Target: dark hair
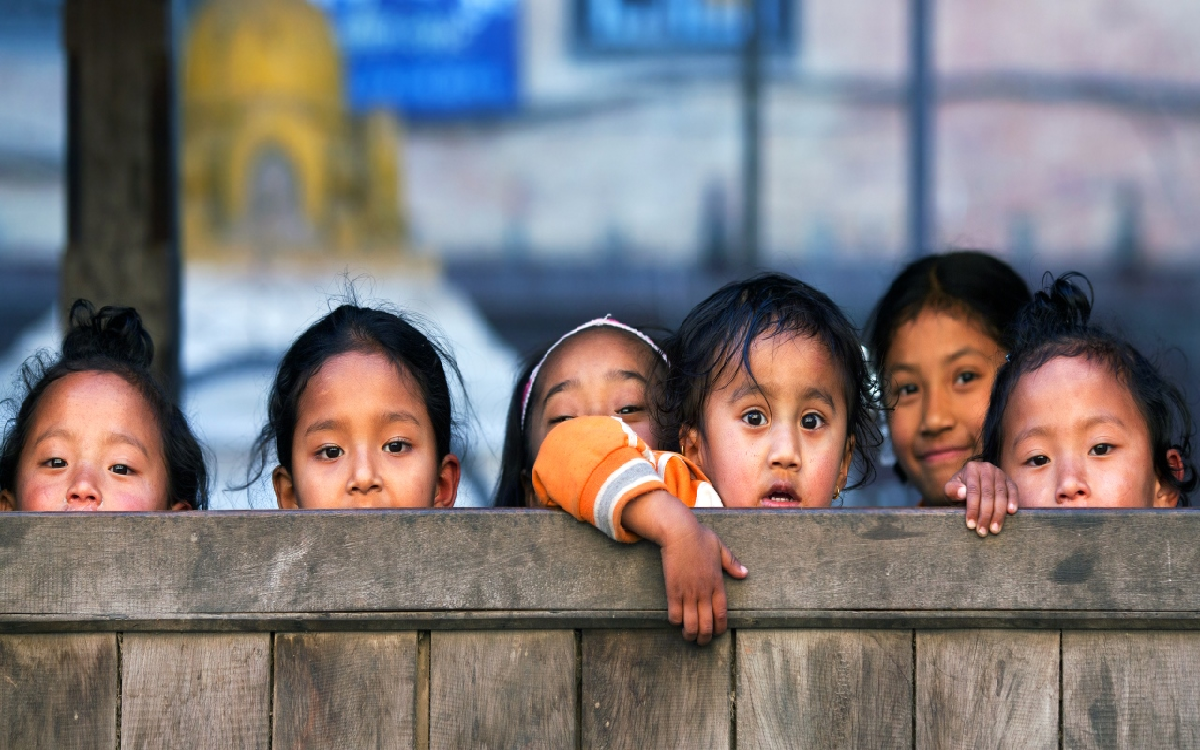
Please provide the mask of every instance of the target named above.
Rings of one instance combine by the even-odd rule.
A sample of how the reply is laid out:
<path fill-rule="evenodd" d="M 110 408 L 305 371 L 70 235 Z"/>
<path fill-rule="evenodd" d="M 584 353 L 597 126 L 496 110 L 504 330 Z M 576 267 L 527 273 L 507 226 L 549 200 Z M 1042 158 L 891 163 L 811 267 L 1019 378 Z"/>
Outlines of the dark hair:
<path fill-rule="evenodd" d="M 1198 479 L 1191 458 L 1192 419 L 1183 392 L 1160 374 L 1157 367 L 1125 340 L 1089 323 L 1093 300 L 1091 284 L 1081 273 L 1067 273 L 1048 283 L 1021 312 L 1015 328 L 1015 344 L 996 378 L 983 430 L 983 460 L 999 465 L 1002 446 L 1001 424 L 1013 391 L 1021 377 L 1060 357 L 1082 357 L 1105 364 L 1121 383 L 1128 388 L 1149 429 L 1154 472 L 1161 483 L 1180 492 L 1180 505 L 1188 505 L 1187 494 L 1196 488 Z M 1177 480 L 1168 462 L 1168 452 L 1171 448 L 1180 451 L 1184 465 L 1184 477 Z M 1087 285 L 1087 292 L 1077 284 L 1076 279 Z"/>
<path fill-rule="evenodd" d="M 768 273 L 724 286 L 690 311 L 675 335 L 668 340 L 666 349 L 670 362 L 668 373 L 658 390 L 656 422 L 661 445 L 678 447 L 682 428 L 703 428 L 703 409 L 708 396 L 735 373 L 728 371 L 740 365 L 753 378 L 750 363 L 750 349 L 757 338 L 783 335 L 810 336 L 824 344 L 841 373 L 848 406 L 848 436 L 854 438 L 854 461 L 860 478 L 849 489 L 867 484 L 874 475 L 874 451 L 882 440 L 875 422 L 871 380 L 855 328 L 830 298 L 809 285 L 784 274 Z"/>
<path fill-rule="evenodd" d="M 523 363 L 511 396 L 505 423 L 505 434 L 501 457 L 501 468 L 494 498 L 494 507 L 524 507 L 526 503 L 523 475 L 531 470 L 535 458 L 530 450 L 522 419 L 525 386 L 535 368 L 549 349 L 548 345 L 540 348 Z"/>
<path fill-rule="evenodd" d="M 208 506 L 208 477 L 203 451 L 181 410 L 150 371 L 154 353 L 153 342 L 135 308 L 106 306 L 97 311 L 87 300 L 75 300 L 69 315 L 69 325 L 58 359 L 52 359 L 44 353 L 35 354 L 22 366 L 19 377 L 25 393 L 15 417 L 10 419 L 0 452 L 0 488 L 15 491 L 17 468 L 37 406 L 50 385 L 69 374 L 81 372 L 104 372 L 119 375 L 138 391 L 149 407 L 160 431 L 168 475 L 167 504 L 186 502 L 199 511 Z"/>
<path fill-rule="evenodd" d="M 332 357 L 351 352 L 381 353 L 409 375 L 418 386 L 433 427 L 438 461 L 450 453 L 457 426 L 446 371 L 450 371 L 461 386 L 463 381 L 455 361 L 445 346 L 421 330 L 399 313 L 351 304 L 343 304 L 309 327 L 294 341 L 281 360 L 269 395 L 267 421 L 254 444 L 248 482 L 234 489 L 245 489 L 261 476 L 266 467 L 273 447 L 277 461 L 290 473 L 292 469 L 292 451 L 299 401 L 313 375 Z"/>
<path fill-rule="evenodd" d="M 494 507 L 526 507 L 524 476 L 531 471 L 536 457 L 529 448 L 528 436 L 522 417 L 522 413 L 525 400 L 525 387 L 537 366 L 547 355 L 553 344 L 548 344 L 540 347 L 523 362 L 511 396 L 505 423 L 505 434 L 501 458 L 501 472 L 497 482 L 494 500 Z M 616 331 L 634 340 L 638 340 L 635 336 L 619 328 L 599 327 L 583 329 L 577 333 L 586 333 L 596 331 Z M 656 372 L 649 380 L 652 385 L 660 376 L 657 371 L 663 369 L 664 362 L 656 355 L 654 359 Z M 640 331 L 647 336 L 645 329 Z"/>
<path fill-rule="evenodd" d="M 1027 283 L 1007 264 L 994 256 L 979 251 L 956 251 L 922 257 L 906 266 L 894 280 L 876 305 L 869 318 L 867 340 L 874 368 L 881 378 L 897 331 L 927 309 L 964 314 L 982 326 L 985 332 L 1005 350 L 1010 349 L 1013 343 L 1010 328 L 1019 311 L 1031 299 Z"/>

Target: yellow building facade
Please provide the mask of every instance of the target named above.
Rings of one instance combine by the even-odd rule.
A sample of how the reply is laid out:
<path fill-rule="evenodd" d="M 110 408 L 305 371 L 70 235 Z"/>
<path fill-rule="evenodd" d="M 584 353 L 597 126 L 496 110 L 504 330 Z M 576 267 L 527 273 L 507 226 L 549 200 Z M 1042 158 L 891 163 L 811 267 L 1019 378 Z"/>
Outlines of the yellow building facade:
<path fill-rule="evenodd" d="M 321 11 L 302 0 L 211 0 L 194 15 L 186 44 L 181 86 L 183 103 L 182 210 L 185 258 L 192 259 L 231 259 L 247 255 L 399 257 L 407 253 L 402 209 L 400 129 L 396 118 L 384 111 L 357 118 L 346 110 L 341 60 L 331 27 Z"/>

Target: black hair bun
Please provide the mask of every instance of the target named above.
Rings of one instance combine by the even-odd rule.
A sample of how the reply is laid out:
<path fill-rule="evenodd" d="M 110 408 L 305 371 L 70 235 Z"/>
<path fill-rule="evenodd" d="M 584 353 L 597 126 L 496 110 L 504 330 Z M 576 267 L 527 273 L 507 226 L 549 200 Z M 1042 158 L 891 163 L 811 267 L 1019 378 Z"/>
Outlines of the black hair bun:
<path fill-rule="evenodd" d="M 150 368 L 154 354 L 153 342 L 138 312 L 133 307 L 104 306 L 97 312 L 89 301 L 80 299 L 73 304 L 69 315 L 70 327 L 63 341 L 62 356 L 65 361 L 104 358 L 142 368 Z"/>
<path fill-rule="evenodd" d="M 1093 304 L 1093 289 L 1087 278 L 1078 272 L 1069 272 L 1047 282 L 1043 290 L 1036 293 L 1024 312 L 1018 327 L 1021 339 L 1044 339 L 1067 334 L 1083 332 L 1087 330 Z"/>

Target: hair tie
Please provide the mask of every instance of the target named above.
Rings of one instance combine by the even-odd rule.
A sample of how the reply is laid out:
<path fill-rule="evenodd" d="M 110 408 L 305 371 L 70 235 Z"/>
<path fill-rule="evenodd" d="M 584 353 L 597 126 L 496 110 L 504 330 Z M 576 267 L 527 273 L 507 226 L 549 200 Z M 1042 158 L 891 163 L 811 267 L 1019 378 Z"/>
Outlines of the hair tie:
<path fill-rule="evenodd" d="M 602 318 L 598 318 L 588 321 L 566 333 L 548 348 L 531 372 L 523 392 L 521 418 L 521 427 L 525 426 L 528 404 L 533 386 L 542 367 L 552 352 L 565 341 L 571 337 L 587 329 L 601 327 L 609 327 L 621 330 L 633 335 L 643 342 L 669 366 L 669 361 L 666 355 L 658 345 L 644 333 L 632 327 L 615 320 L 609 314 Z"/>

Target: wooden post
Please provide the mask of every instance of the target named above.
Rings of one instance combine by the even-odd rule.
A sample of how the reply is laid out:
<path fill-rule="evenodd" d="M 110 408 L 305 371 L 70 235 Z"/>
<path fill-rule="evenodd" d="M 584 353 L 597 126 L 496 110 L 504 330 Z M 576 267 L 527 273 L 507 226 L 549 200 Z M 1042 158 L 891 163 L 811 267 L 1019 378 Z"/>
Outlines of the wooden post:
<path fill-rule="evenodd" d="M 87 298 L 98 306 L 113 304 L 137 307 L 156 343 L 155 368 L 170 392 L 179 393 L 180 279 L 176 238 L 176 195 L 173 155 L 174 100 L 169 0 L 64 0 L 64 44 L 67 62 L 67 205 L 68 243 L 62 264 L 59 303 L 64 315 L 75 298 Z"/>

